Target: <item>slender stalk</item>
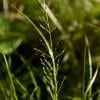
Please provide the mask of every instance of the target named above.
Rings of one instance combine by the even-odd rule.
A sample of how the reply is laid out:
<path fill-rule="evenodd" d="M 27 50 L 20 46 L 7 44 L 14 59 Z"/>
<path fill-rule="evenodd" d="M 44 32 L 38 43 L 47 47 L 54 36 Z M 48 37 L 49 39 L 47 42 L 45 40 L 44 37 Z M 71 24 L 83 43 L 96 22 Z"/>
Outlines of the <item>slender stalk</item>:
<path fill-rule="evenodd" d="M 87 48 L 88 55 L 89 65 L 89 84 L 92 79 L 92 59 L 89 46 L 89 42 L 87 37 L 85 37 L 86 44 Z M 92 93 L 92 86 L 89 90 L 89 95 L 87 96 L 91 97 L 89 100 L 92 100 L 92 97 L 91 98 Z"/>
<path fill-rule="evenodd" d="M 58 100 L 58 95 L 57 91 L 58 93 L 57 86 L 57 69 L 55 65 L 55 62 L 53 54 L 52 53 L 51 60 L 52 58 L 53 67 L 54 73 L 53 71 L 54 77 L 54 82 L 55 88 L 53 100 Z"/>
<path fill-rule="evenodd" d="M 89 49 L 88 47 L 88 51 L 89 61 L 90 73 L 89 81 L 93 80 L 92 79 L 92 63 L 91 54 Z M 92 95 L 92 86 L 89 91 L 89 96 L 93 96 Z M 92 100 L 92 97 L 91 98 L 88 100 Z"/>
<path fill-rule="evenodd" d="M 11 95 L 11 100 L 18 100 L 18 99 L 14 85 L 12 76 L 9 68 L 9 64 L 8 63 L 5 55 L 3 53 L 3 56 L 6 66 L 5 66 L 7 71 L 10 83 Z"/>
<path fill-rule="evenodd" d="M 85 100 L 84 96 L 85 92 L 84 94 L 85 86 L 85 74 L 86 68 L 85 70 L 86 62 L 86 43 L 85 43 L 84 56 L 84 62 L 83 75 L 83 80 L 82 93 L 82 100 Z"/>
<path fill-rule="evenodd" d="M 15 81 L 18 86 L 19 84 L 20 89 L 24 91 L 24 93 L 28 93 L 28 91 L 26 87 L 16 78 L 15 77 Z"/>

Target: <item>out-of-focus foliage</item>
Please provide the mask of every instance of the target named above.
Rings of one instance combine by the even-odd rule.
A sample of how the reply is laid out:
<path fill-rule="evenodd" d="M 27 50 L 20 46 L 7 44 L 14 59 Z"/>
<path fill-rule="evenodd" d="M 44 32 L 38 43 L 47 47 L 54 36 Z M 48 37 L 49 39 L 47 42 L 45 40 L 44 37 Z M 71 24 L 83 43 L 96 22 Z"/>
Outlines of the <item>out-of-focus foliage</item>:
<path fill-rule="evenodd" d="M 22 15 L 18 13 L 18 11 L 11 6 L 11 5 L 15 6 L 18 10 L 27 15 L 36 25 L 44 34 L 48 40 L 49 41 L 48 33 L 39 25 L 43 25 L 45 28 L 45 13 L 38 2 L 38 0 L 7 0 L 8 2 L 8 15 L 9 16 L 5 17 L 5 11 L 3 5 L 3 1 L 7 1 L 5 0 L 0 0 L 0 54 L 1 52 L 0 59 L 0 96 L 1 100 L 4 100 L 5 97 L 9 98 L 10 93 L 8 84 L 5 83 L 9 82 L 7 78 L 6 69 L 3 69 L 4 63 L 2 56 L 2 54 L 7 54 L 9 63 L 11 71 L 14 75 L 26 88 L 26 90 L 24 89 L 20 89 L 19 87 L 20 85 L 16 83 L 15 79 L 14 77 L 14 82 L 16 87 L 17 95 L 18 93 L 19 100 L 29 100 L 26 98 L 29 98 L 31 94 L 32 95 L 36 98 L 36 90 L 34 90 L 35 86 L 30 79 L 29 70 L 30 69 L 33 71 L 35 80 L 40 88 L 42 92 L 41 97 L 43 100 L 49 97 L 48 96 L 45 86 L 41 78 L 43 75 L 41 62 L 40 64 L 41 53 L 34 50 L 33 49 L 33 48 L 37 48 L 42 51 L 46 53 L 47 53 L 47 51 L 43 49 L 46 48 L 43 42 L 39 36 L 37 32 L 30 24 Z M 49 22 L 54 29 L 56 29 L 51 32 L 51 35 L 53 43 L 54 54 L 55 56 L 59 54 L 64 50 L 65 50 L 63 54 L 60 57 L 56 58 L 60 60 L 59 69 L 58 82 L 59 80 L 58 87 L 62 81 L 64 76 L 67 76 L 67 78 L 63 84 L 61 91 L 59 95 L 60 100 L 80 100 L 81 95 L 82 85 L 83 62 L 84 51 L 85 45 L 84 38 L 86 34 L 89 40 L 89 46 L 91 51 L 93 63 L 93 70 L 98 66 L 99 68 L 100 64 L 100 0 L 45 0 L 47 5 L 48 5 L 54 15 L 62 26 L 66 34 L 67 35 L 63 35 L 55 26 L 51 19 L 49 17 Z M 100 73 L 99 73 L 96 81 L 93 87 L 93 92 L 94 92 L 100 88 L 100 80 L 99 82 Z M 18 55 L 20 55 L 19 54 L 23 56 L 30 67 L 26 68 L 26 66 L 23 62 Z M 88 58 L 86 58 L 86 83 L 87 85 L 88 75 Z M 100 93 L 98 93 L 93 97 L 95 98 L 99 97 Z"/>
<path fill-rule="evenodd" d="M 24 38 L 24 35 L 21 34 L 17 32 L 14 32 L 10 31 L 10 26 L 9 22 L 5 19 L 1 17 L 0 20 L 0 53 L 4 54 L 8 54 L 13 52 L 13 50 L 14 50 L 20 45 Z"/>

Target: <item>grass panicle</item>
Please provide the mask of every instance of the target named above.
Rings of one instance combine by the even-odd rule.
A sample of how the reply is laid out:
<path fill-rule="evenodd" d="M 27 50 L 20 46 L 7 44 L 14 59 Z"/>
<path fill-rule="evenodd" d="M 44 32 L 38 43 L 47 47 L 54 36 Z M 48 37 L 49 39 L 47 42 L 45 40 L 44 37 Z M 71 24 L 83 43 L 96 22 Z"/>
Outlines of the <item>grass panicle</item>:
<path fill-rule="evenodd" d="M 49 44 L 47 40 L 43 34 L 40 30 L 34 23 L 35 22 L 33 22 L 28 18 L 30 17 L 28 17 L 23 13 L 18 10 L 15 6 L 11 5 L 14 9 L 15 9 L 24 17 L 25 17 L 26 20 L 31 24 L 32 24 L 32 25 L 37 31 L 39 35 L 40 35 L 44 42 L 47 48 L 49 55 L 51 59 L 51 63 L 50 61 L 52 69 L 52 74 L 51 72 L 49 76 L 48 74 L 49 73 L 46 73 L 46 70 L 45 66 L 44 68 L 45 72 L 44 70 L 45 74 L 46 74 L 48 75 L 47 78 L 51 78 L 48 80 L 51 80 L 51 82 L 49 82 L 50 86 L 51 87 L 47 86 L 47 88 L 50 93 L 53 100 L 58 100 L 58 88 L 57 84 L 58 84 L 57 80 L 57 76 L 58 70 L 55 63 L 55 59 L 53 53 L 52 46 L 49 45 L 52 45 L 51 36 L 50 37 L 51 44 Z M 51 29 L 49 27 L 49 26 L 48 24 L 48 29 Z M 49 35 L 51 31 L 49 30 L 48 30 L 49 32 Z M 48 62 L 49 64 L 49 61 L 45 61 Z M 47 79 L 46 80 L 48 83 Z"/>

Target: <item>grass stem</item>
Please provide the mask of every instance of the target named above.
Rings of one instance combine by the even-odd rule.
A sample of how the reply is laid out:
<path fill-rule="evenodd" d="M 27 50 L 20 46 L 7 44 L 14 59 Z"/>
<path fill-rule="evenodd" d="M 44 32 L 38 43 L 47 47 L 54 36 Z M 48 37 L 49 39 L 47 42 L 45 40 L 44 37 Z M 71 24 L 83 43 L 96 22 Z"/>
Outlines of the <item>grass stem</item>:
<path fill-rule="evenodd" d="M 3 57 L 6 65 L 5 65 L 8 75 L 10 83 L 11 95 L 11 100 L 18 100 L 18 99 L 14 85 L 13 79 L 9 68 L 9 64 L 8 64 L 6 56 L 3 54 Z"/>

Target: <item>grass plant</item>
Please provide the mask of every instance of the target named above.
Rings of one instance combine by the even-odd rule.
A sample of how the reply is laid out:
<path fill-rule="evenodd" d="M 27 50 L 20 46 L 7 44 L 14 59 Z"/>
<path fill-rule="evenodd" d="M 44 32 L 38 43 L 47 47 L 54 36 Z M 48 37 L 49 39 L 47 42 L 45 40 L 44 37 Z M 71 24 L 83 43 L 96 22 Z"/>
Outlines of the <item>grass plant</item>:
<path fill-rule="evenodd" d="M 73 67 L 78 65 L 79 63 L 77 65 L 77 59 L 78 59 L 82 58 L 78 56 L 77 51 L 76 41 L 75 46 L 72 46 L 77 39 L 77 41 L 83 38 L 81 37 L 84 36 L 85 25 L 85 21 L 89 20 L 85 18 L 86 16 L 85 14 L 89 15 L 89 13 L 87 12 L 89 11 L 91 7 L 90 6 L 88 11 L 83 7 L 81 7 L 82 5 L 76 0 L 72 2 L 68 1 L 64 4 L 68 4 L 68 18 L 70 19 L 69 23 L 65 24 L 68 29 L 63 30 L 65 29 L 63 27 L 52 11 L 46 3 L 46 0 L 38 0 L 37 2 L 41 8 L 44 14 L 42 20 L 38 18 L 41 23 L 39 27 L 30 17 L 29 17 L 24 13 L 18 9 L 12 4 L 8 3 L 8 0 L 3 0 L 3 2 L 4 18 L 8 20 L 10 15 L 9 6 L 13 9 L 17 11 L 17 14 L 13 15 L 15 16 L 20 15 L 21 19 L 16 20 L 18 21 L 22 19 L 25 23 L 26 22 L 32 26 L 32 27 L 36 32 L 41 37 L 43 46 L 43 50 L 35 48 L 33 48 L 34 50 L 39 52 L 41 56 L 39 56 L 40 58 L 41 65 L 38 66 L 42 66 L 42 72 L 40 73 L 43 73 L 42 80 L 44 87 L 39 86 L 38 82 L 33 71 L 32 67 L 28 61 L 24 58 L 24 56 L 19 53 L 15 50 L 22 42 L 18 43 L 18 44 L 13 50 L 10 45 L 11 53 L 7 52 L 7 55 L 3 53 L 2 53 L 3 57 L 3 62 L 0 63 L 3 67 L 0 71 L 1 72 L 3 71 L 7 78 L 7 80 L 3 79 L 2 78 L 2 73 L 0 75 L 0 100 L 19 100 L 20 98 L 24 100 L 42 100 L 42 96 L 44 91 L 42 93 L 42 88 L 46 87 L 45 88 L 47 93 L 46 92 L 45 96 L 48 95 L 47 99 L 50 100 L 78 100 L 94 100 L 94 96 L 97 95 L 97 100 L 99 100 L 100 98 L 100 89 L 99 89 L 95 92 L 93 92 L 93 86 L 95 82 L 99 69 L 99 65 L 98 68 L 97 66 L 95 71 L 94 72 L 93 65 L 93 60 L 92 56 L 90 43 L 88 39 L 88 36 L 85 36 L 84 58 L 83 63 L 84 61 L 83 68 L 83 74 L 81 88 L 79 86 L 79 88 L 75 87 L 75 88 L 72 86 L 73 90 L 69 89 L 69 87 L 64 87 L 63 86 L 66 76 L 64 76 L 66 73 L 70 75 L 74 73 L 73 69 L 69 68 L 69 65 Z M 63 55 L 66 52 L 61 52 L 57 51 L 59 54 L 55 54 L 55 49 L 54 45 L 53 40 L 52 41 L 53 36 L 52 34 L 56 27 L 59 30 L 55 30 L 61 33 L 59 36 L 61 35 L 64 39 L 62 40 L 66 43 L 66 47 L 72 55 L 68 54 L 70 57 L 67 56 L 68 62 L 68 64 L 63 65 L 67 67 L 61 68 L 62 72 L 65 72 L 63 76 L 63 80 L 61 78 L 59 83 L 59 69 L 60 67 L 58 63 L 60 61 L 57 61 L 59 57 Z M 25 76 L 21 74 L 21 78 L 26 78 L 30 78 L 29 82 L 31 82 L 30 87 L 32 83 L 33 88 L 29 91 L 28 88 L 28 84 L 27 79 L 26 80 L 24 85 L 22 81 L 21 81 L 19 77 L 15 76 L 15 74 L 12 70 L 12 65 L 8 58 L 9 56 L 12 52 L 17 55 L 20 60 L 22 64 L 23 67 L 24 65 L 26 69 Z M 77 91 L 82 91 L 82 96 L 73 95 L 73 94 L 71 96 L 68 94 L 67 98 L 64 93 L 64 96 L 63 94 L 64 92 L 67 94 L 67 90 L 66 92 L 65 91 L 68 88 L 69 93 L 72 93 L 77 89 Z M 6 40 L 3 40 L 0 36 L 0 45 L 3 49 L 0 48 L 3 51 L 7 49 L 3 48 L 4 47 L 8 48 L 7 47 L 7 43 L 3 46 L 2 43 Z M 93 21 L 94 15 L 87 23 L 91 20 L 99 26 L 97 21 L 95 18 Z M 76 12 L 78 8 L 79 10 L 80 11 L 75 14 L 73 4 L 75 6 L 75 10 Z M 94 33 L 99 32 L 99 28 L 97 26 L 97 32 L 96 30 L 94 31 L 91 29 Z M 88 2 L 91 6 L 92 5 L 92 1 L 91 4 L 90 1 L 86 0 L 84 1 Z M 60 41 L 62 39 L 58 39 L 58 41 L 56 39 L 56 42 Z M 21 89 L 19 90 L 17 89 L 17 85 Z M 88 24 L 93 27 L 96 25 Z M 2 30 L 0 31 L 0 35 L 3 33 Z M 21 90 L 21 97 L 19 97 L 20 92 Z M 2 61 L 1 55 L 0 57 L 0 61 Z M 9 82 L 8 83 L 7 86 L 5 81 Z M 76 76 L 72 78 L 76 81 L 76 79 L 74 79 Z M 7 37 L 7 41 L 10 40 Z M 68 71 L 70 73 L 68 73 L 64 71 Z M 5 32 L 5 27 L 4 30 L 4 34 L 7 30 Z M 72 51 L 73 52 L 75 53 L 73 55 Z M 69 58 L 70 58 L 72 59 L 70 61 Z M 67 63 L 67 60 L 64 61 Z M 10 44 L 11 44 L 13 40 L 12 40 Z M 87 72 L 88 70 L 88 74 L 87 76 Z M 30 1 L 28 2 L 27 0 L 28 4 Z M 62 47 L 59 48 L 62 49 Z M 71 82 L 73 82 L 72 79 Z M 85 26 L 88 27 L 90 26 Z M 67 85 L 67 80 L 66 83 Z M 58 84 L 61 83 L 60 85 Z M 59 94 L 62 93 L 61 95 Z"/>

